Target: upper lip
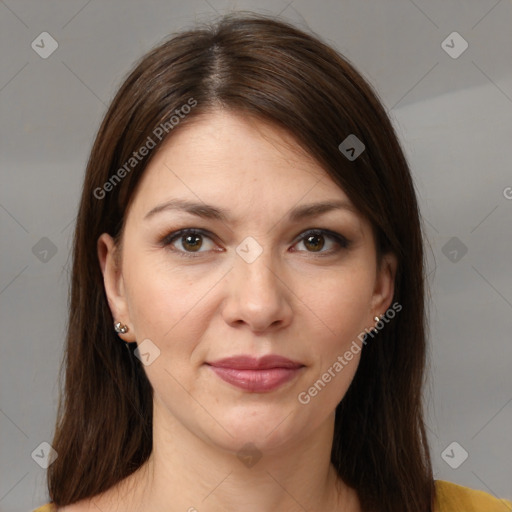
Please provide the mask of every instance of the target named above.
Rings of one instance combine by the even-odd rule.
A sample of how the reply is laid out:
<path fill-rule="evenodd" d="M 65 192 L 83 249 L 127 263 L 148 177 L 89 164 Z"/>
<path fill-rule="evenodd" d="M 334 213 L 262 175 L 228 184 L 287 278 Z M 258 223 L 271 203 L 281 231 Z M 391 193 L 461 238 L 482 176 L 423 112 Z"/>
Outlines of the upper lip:
<path fill-rule="evenodd" d="M 231 368 L 241 370 L 259 370 L 275 368 L 299 368 L 303 366 L 303 364 L 278 355 L 267 355 L 259 358 L 248 355 L 243 355 L 239 356 L 229 357 L 206 363 L 209 365 L 222 368 Z"/>

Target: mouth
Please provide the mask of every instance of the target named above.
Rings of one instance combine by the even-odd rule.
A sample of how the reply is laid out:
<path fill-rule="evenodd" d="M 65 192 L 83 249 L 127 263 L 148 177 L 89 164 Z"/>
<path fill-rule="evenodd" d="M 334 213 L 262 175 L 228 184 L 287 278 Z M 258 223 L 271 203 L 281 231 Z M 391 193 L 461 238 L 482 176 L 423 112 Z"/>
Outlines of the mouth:
<path fill-rule="evenodd" d="M 305 366 L 301 363 L 276 355 L 268 355 L 260 358 L 256 358 L 251 356 L 237 356 L 206 363 L 219 378 L 232 385 L 240 389 L 251 392 L 268 392 L 276 389 L 295 378 Z"/>

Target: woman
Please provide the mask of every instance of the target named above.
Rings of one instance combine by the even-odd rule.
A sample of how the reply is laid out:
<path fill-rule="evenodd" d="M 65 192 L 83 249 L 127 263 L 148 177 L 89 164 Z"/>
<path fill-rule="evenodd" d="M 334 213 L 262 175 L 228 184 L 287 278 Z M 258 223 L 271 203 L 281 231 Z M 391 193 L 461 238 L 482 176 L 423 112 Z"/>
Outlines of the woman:
<path fill-rule="evenodd" d="M 346 512 L 502 510 L 505 504 L 487 494 L 433 479 L 422 408 L 426 330 L 422 229 L 411 175 L 396 135 L 376 94 L 349 62 L 321 41 L 287 24 L 266 17 L 230 15 L 216 25 L 179 34 L 144 56 L 123 84 L 102 123 L 89 159 L 75 235 L 65 385 L 52 446 L 59 455 L 47 471 L 51 502 L 40 511 L 209 511 L 342 510 Z"/>

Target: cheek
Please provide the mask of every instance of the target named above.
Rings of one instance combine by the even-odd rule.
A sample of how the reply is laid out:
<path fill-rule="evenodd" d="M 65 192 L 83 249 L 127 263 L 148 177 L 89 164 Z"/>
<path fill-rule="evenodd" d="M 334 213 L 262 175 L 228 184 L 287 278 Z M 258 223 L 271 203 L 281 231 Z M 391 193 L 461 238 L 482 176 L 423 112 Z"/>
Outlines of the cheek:
<path fill-rule="evenodd" d="M 298 397 L 301 404 L 310 400 L 313 405 L 327 411 L 333 410 L 345 394 L 353 379 L 361 357 L 362 341 L 358 336 L 368 327 L 368 311 L 373 288 L 372 276 L 367 267 L 355 265 L 344 268 L 321 279 L 310 282 L 308 299 L 303 302 L 309 307 L 305 311 L 313 320 L 308 322 L 311 327 L 311 339 L 314 340 L 316 360 L 306 380 L 306 385 L 300 390 L 303 394 Z"/>
<path fill-rule="evenodd" d="M 171 266 L 164 258 L 134 252 L 123 261 L 123 272 L 125 276 L 125 287 L 130 319 L 134 325 L 137 338 L 152 336 L 161 343 L 165 343 L 170 339 L 175 338 L 175 334 L 186 325 L 193 330 L 197 323 L 191 322 L 192 317 L 196 319 L 204 307 L 204 297 L 213 287 L 218 279 L 212 272 L 199 278 L 190 268 Z M 189 332 L 189 337 L 193 336 L 193 332 Z"/>
<path fill-rule="evenodd" d="M 223 272 L 191 266 L 171 265 L 164 256 L 136 251 L 136 247 L 127 247 L 123 264 L 123 272 L 130 319 L 134 326 L 138 341 L 148 337 L 158 344 L 166 345 L 172 341 L 174 351 L 179 349 L 180 341 L 187 342 L 189 349 L 191 340 L 199 340 L 204 327 L 204 323 L 213 313 L 212 309 L 217 303 L 216 294 L 222 287 L 219 279 Z M 296 299 L 290 298 L 295 304 L 296 323 L 301 325 L 318 339 L 322 340 L 323 352 L 328 354 L 350 343 L 367 325 L 368 307 L 371 296 L 371 277 L 366 261 L 361 256 L 351 258 L 347 264 L 322 272 L 316 269 L 287 276 L 288 286 L 292 289 Z"/>
<path fill-rule="evenodd" d="M 324 278 L 308 281 L 308 291 L 304 290 L 303 294 L 305 298 L 304 303 L 315 317 L 323 324 L 329 345 L 335 348 L 350 342 L 367 327 L 368 315 L 373 288 L 372 276 L 367 267 L 348 267 L 329 273 Z"/>
<path fill-rule="evenodd" d="M 363 348 L 362 341 L 358 337 L 367 325 L 369 288 L 365 280 L 338 279 L 335 284 L 331 284 L 322 298 L 310 303 L 310 307 L 321 321 L 317 323 L 315 318 L 315 327 L 310 330 L 310 336 L 315 347 L 313 364 L 297 394 L 298 403 L 306 407 L 305 413 L 309 415 L 312 428 L 319 425 L 328 413 L 333 412 L 346 393 L 357 370 Z"/>

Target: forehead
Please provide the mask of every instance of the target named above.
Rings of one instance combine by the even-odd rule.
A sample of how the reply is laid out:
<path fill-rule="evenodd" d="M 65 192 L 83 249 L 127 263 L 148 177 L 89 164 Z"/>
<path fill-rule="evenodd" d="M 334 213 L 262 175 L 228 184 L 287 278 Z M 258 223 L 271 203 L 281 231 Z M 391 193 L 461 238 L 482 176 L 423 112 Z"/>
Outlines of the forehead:
<path fill-rule="evenodd" d="M 249 115 L 221 110 L 216 110 L 196 117 L 165 141 L 157 157 L 160 161 L 171 160 L 183 164 L 192 172 L 195 167 L 205 171 L 217 164 L 232 163 L 232 175 L 242 176 L 246 170 L 253 171 L 253 178 L 272 174 L 275 169 L 305 171 L 315 175 L 317 179 L 329 176 L 289 132 L 269 122 Z"/>
<path fill-rule="evenodd" d="M 261 215 L 263 210 L 277 215 L 299 203 L 309 203 L 321 200 L 341 200 L 350 206 L 351 202 L 347 196 L 328 174 L 300 145 L 288 132 L 270 123 L 248 116 L 222 111 L 216 111 L 197 117 L 167 139 L 154 156 L 141 179 L 133 206 L 140 213 L 149 210 L 170 197 L 226 206 L 229 210 L 237 210 L 248 215 Z"/>

